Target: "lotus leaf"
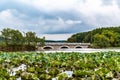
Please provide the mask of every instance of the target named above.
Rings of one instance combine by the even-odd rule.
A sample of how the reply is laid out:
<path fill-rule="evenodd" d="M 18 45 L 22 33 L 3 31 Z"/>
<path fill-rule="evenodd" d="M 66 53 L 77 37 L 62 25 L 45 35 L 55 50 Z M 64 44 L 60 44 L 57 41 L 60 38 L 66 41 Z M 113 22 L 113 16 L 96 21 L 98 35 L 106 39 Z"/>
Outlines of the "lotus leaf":
<path fill-rule="evenodd" d="M 62 74 L 58 74 L 57 78 L 58 76 L 58 80 L 67 80 L 68 76 L 66 73 L 60 73 Z"/>
<path fill-rule="evenodd" d="M 28 67 L 27 70 L 28 72 L 33 73 L 35 72 L 35 67 Z"/>
<path fill-rule="evenodd" d="M 110 72 L 106 74 L 106 78 L 109 79 L 113 79 L 114 76 L 111 70 Z"/>
<path fill-rule="evenodd" d="M 51 80 L 51 76 L 47 74 L 41 74 L 39 77 L 40 80 Z"/>
<path fill-rule="evenodd" d="M 38 80 L 39 77 L 40 79 L 41 80 L 50 80 L 55 77 L 59 77 L 59 79 L 64 79 L 69 80 L 73 79 L 74 80 L 82 80 L 80 79 L 89 80 L 102 80 L 117 79 L 119 80 L 120 78 L 120 52 L 104 52 L 86 53 L 87 54 L 71 52 L 69 53 L 65 53 L 61 52 L 57 53 L 49 53 L 49 54 L 42 52 L 4 52 L 0 52 L 0 79 L 5 80 L 15 80 L 19 77 L 21 76 L 21 79 L 24 80 Z M 12 70 L 17 67 L 18 67 L 23 64 L 27 65 L 26 66 L 26 69 L 22 70 L 18 70 L 15 75 L 10 76 L 10 70 Z M 71 78 L 66 77 L 62 74 L 61 73 L 68 70 L 75 72 Z"/>

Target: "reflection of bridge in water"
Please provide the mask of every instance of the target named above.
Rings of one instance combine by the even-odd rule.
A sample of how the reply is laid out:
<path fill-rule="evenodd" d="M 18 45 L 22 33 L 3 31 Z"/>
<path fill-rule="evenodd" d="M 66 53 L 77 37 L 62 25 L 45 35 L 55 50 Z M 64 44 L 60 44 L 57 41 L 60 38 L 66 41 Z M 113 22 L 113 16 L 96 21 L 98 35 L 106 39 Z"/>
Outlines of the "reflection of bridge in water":
<path fill-rule="evenodd" d="M 84 48 L 88 48 L 90 44 L 91 43 L 45 43 L 45 46 L 41 47 L 38 45 L 37 49 L 38 47 L 38 50 L 54 50 L 67 49 L 73 49 Z"/>

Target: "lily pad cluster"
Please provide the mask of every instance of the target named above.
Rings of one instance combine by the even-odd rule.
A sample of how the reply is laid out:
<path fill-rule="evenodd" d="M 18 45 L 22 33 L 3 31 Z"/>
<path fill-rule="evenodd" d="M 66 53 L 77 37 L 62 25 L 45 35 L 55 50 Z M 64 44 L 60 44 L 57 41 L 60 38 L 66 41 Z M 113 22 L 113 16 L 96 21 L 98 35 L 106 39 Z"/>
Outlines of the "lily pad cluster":
<path fill-rule="evenodd" d="M 77 53 L 73 52 L 69 53 L 65 53 L 61 52 L 57 53 L 48 53 L 40 52 L 42 53 L 32 52 L 0 52 L 0 80 L 19 80 L 17 79 L 26 80 L 119 80 L 120 78 L 120 52 L 105 52 L 87 53 Z"/>

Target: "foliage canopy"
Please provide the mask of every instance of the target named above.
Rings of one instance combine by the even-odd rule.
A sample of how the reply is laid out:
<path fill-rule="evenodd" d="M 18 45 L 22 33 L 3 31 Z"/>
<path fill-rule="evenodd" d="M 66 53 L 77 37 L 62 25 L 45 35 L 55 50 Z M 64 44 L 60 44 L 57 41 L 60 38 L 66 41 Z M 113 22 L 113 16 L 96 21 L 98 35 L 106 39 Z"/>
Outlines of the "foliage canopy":
<path fill-rule="evenodd" d="M 120 27 L 107 27 L 105 28 L 98 28 L 91 31 L 78 33 L 73 35 L 69 38 L 68 39 L 67 41 L 70 42 L 80 42 L 91 43 L 92 45 L 90 46 L 95 47 L 101 47 L 99 48 L 108 47 L 120 47 Z"/>

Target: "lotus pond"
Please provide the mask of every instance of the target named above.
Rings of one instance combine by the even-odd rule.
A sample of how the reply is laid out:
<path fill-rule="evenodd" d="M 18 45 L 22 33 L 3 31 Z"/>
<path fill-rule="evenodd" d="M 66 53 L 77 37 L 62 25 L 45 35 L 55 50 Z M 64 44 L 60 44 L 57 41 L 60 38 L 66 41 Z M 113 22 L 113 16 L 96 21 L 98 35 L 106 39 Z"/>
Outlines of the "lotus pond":
<path fill-rule="evenodd" d="M 77 53 L 73 52 L 69 53 L 47 53 L 27 52 L 0 52 L 0 80 L 120 80 L 120 52 L 105 52 L 87 53 Z"/>

